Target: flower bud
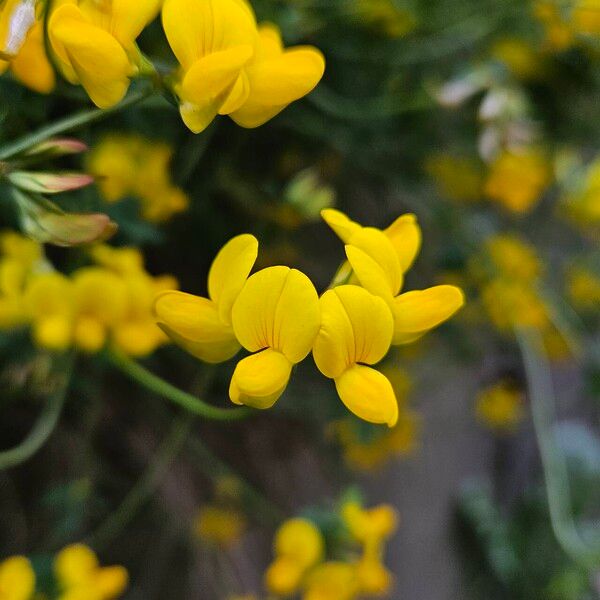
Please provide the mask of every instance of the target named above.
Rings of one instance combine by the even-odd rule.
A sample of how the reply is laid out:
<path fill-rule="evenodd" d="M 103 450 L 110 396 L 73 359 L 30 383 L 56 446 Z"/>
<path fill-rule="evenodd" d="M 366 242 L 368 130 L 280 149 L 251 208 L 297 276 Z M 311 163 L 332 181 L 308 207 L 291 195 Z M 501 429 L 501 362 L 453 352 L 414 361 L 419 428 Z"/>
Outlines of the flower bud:
<path fill-rule="evenodd" d="M 15 186 L 25 191 L 44 194 L 54 194 L 79 189 L 88 186 L 94 182 L 94 178 L 88 174 L 67 172 L 61 173 L 30 172 L 26 171 L 16 171 L 8 174 L 9 181 Z"/>

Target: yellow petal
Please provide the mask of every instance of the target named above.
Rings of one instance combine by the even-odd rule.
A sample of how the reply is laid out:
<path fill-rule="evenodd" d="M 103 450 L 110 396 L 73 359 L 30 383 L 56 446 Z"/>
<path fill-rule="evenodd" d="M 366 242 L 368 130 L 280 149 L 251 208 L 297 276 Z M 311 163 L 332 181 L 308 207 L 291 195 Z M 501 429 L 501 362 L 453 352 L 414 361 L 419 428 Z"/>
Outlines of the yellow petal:
<path fill-rule="evenodd" d="M 389 290 L 394 297 L 400 292 L 403 281 L 403 274 L 398 256 L 391 241 L 382 231 L 375 228 L 365 227 L 359 231 L 352 235 L 348 243 L 364 252 L 379 265 L 385 276 Z"/>
<path fill-rule="evenodd" d="M 355 365 L 335 379 L 336 388 L 342 401 L 349 410 L 360 418 L 369 422 L 379 424 L 386 424 L 390 427 L 395 425 L 398 418 L 398 406 L 392 386 L 388 379 L 381 373 L 373 368 L 362 365 Z"/>
<path fill-rule="evenodd" d="M 22 84 L 35 91 L 44 94 L 48 94 L 54 89 L 55 83 L 55 75 L 51 65 L 46 55 L 44 40 L 43 26 L 41 22 L 37 22 L 30 31 L 25 43 L 17 56 L 11 63 L 11 69 L 14 75 Z"/>
<path fill-rule="evenodd" d="M 448 319 L 464 305 L 464 294 L 458 287 L 447 285 L 441 285 L 422 290 L 409 292 L 402 294 L 395 299 L 393 308 L 394 318 L 394 335 L 393 344 L 409 343 L 417 339 L 431 329 L 439 325 Z"/>
<path fill-rule="evenodd" d="M 401 216 L 397 219 L 384 231 L 391 241 L 397 253 L 403 273 L 409 270 L 418 254 L 420 250 L 422 237 L 420 228 L 415 215 L 411 214 L 406 214 Z"/>
<path fill-rule="evenodd" d="M 239 109 L 246 101 L 250 93 L 250 86 L 248 78 L 245 72 L 243 70 L 238 77 L 227 97 L 224 101 L 219 110 L 219 115 L 226 115 Z"/>
<path fill-rule="evenodd" d="M 2 597 L 8 600 L 27 600 L 32 596 L 35 591 L 35 574 L 31 565 L 28 559 L 22 556 L 14 556 L 0 563 L 0 592 L 2 592 Z"/>
<path fill-rule="evenodd" d="M 259 409 L 266 409 L 272 407 L 282 394 L 288 383 L 291 374 L 292 364 L 282 353 L 271 349 L 267 349 L 247 357 L 238 363 L 232 377 L 229 392 L 232 402 L 249 406 Z"/>
<path fill-rule="evenodd" d="M 185 125 L 194 133 L 200 133 L 206 129 L 218 114 L 219 106 L 219 101 L 210 99 L 202 104 L 197 104 L 186 102 L 180 103 L 180 114 Z"/>
<path fill-rule="evenodd" d="M 120 597 L 125 591 L 128 585 L 129 576 L 127 570 L 121 566 L 114 566 L 110 567 L 103 567 L 96 572 L 95 579 L 95 589 L 100 593 L 102 598 L 111 599 Z"/>
<path fill-rule="evenodd" d="M 88 583 L 90 579 L 98 568 L 99 564 L 96 554 L 88 547 L 82 544 L 73 544 L 65 548 L 59 552 L 54 561 L 54 572 L 59 583 L 66 588 Z"/>
<path fill-rule="evenodd" d="M 284 52 L 277 56 L 256 61 L 247 67 L 247 72 L 250 84 L 250 94 L 245 104 L 238 110 L 231 114 L 232 119 L 240 126 L 251 128 L 261 125 L 276 115 L 292 102 L 301 98 L 311 92 L 322 78 L 325 67 L 324 57 L 320 51 L 311 47 L 298 47 Z"/>
<path fill-rule="evenodd" d="M 212 263 L 208 277 L 208 289 L 209 297 L 217 304 L 220 318 L 226 323 L 231 323 L 231 310 L 235 301 L 242 289 L 256 260 L 258 253 L 258 240 L 250 234 L 243 234 L 233 238 L 223 246 Z"/>
<path fill-rule="evenodd" d="M 354 273 L 363 287 L 371 293 L 382 298 L 391 307 L 394 297 L 391 291 L 388 278 L 380 265 L 364 251 L 352 245 L 347 245 L 345 248 L 348 259 Z"/>
<path fill-rule="evenodd" d="M 194 63 L 186 73 L 182 82 L 180 94 L 184 101 L 202 105 L 208 101 L 216 99 L 234 85 L 239 75 L 241 68 L 249 61 L 253 53 L 253 47 L 249 45 L 240 45 L 216 52 L 201 58 Z"/>
<path fill-rule="evenodd" d="M 144 28 L 157 16 L 163 0 L 137 0 L 133 2 L 130 0 L 112 0 L 108 4 L 110 8 L 110 23 L 108 31 L 127 49 L 132 43 L 141 33 Z M 93 3 L 97 5 L 104 3 Z"/>
<path fill-rule="evenodd" d="M 125 51 L 116 39 L 104 30 L 89 23 L 77 7 L 69 4 L 59 7 L 53 14 L 50 25 L 50 36 L 59 43 L 53 45 L 58 54 L 64 50 L 65 61 L 73 70 L 93 102 L 100 108 L 108 108 L 118 103 L 126 94 L 129 84 L 129 77 L 132 73 L 132 68 Z"/>
<path fill-rule="evenodd" d="M 309 353 L 320 325 L 320 313 L 318 295 L 311 281 L 299 271 L 281 266 L 264 269 L 253 275 L 248 279 L 233 307 L 232 316 L 233 329 L 240 343 L 252 353 L 269 347 L 281 352 L 293 363 L 300 362 Z"/>
<path fill-rule="evenodd" d="M 154 313 L 158 325 L 174 342 L 182 347 L 194 356 L 206 362 L 213 363 L 223 362 L 236 354 L 240 347 L 230 326 L 220 320 L 216 305 L 210 300 L 181 292 L 173 291 L 166 291 L 157 296 L 154 306 Z"/>
<path fill-rule="evenodd" d="M 313 348 L 315 362 L 320 371 L 327 377 L 336 378 L 355 363 L 375 364 L 383 358 L 389 349 L 393 331 L 393 322 L 390 310 L 384 301 L 358 286 L 344 285 L 325 292 L 321 298 L 321 326 Z"/>
<path fill-rule="evenodd" d="M 334 209 L 325 209 L 321 211 L 321 216 L 329 226 L 344 243 L 348 243 L 352 235 L 358 232 L 362 227 L 357 223 L 348 218 L 344 213 Z"/>
<path fill-rule="evenodd" d="M 247 4 L 239 0 L 165 0 L 162 12 L 163 26 L 170 45 L 175 55 L 185 71 L 189 70 L 196 61 L 215 52 L 225 50 L 234 46 L 247 45 L 254 46 L 256 39 L 256 24 L 252 12 Z"/>

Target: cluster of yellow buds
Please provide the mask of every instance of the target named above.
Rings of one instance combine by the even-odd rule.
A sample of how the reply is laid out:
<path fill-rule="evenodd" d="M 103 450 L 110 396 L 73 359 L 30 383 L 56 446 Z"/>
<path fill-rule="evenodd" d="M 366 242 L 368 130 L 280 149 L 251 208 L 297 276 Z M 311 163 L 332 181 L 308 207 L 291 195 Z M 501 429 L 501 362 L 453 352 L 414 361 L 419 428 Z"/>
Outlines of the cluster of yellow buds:
<path fill-rule="evenodd" d="M 565 353 L 566 345 L 553 323 L 552 309 L 542 294 L 543 280 L 543 265 L 534 248 L 515 235 L 509 234 L 502 234 L 489 237 L 484 244 L 482 249 L 470 262 L 470 271 L 479 285 L 482 305 L 493 325 L 502 333 L 510 333 L 519 328 L 537 330 L 544 340 L 547 352 L 560 359 Z"/>
<path fill-rule="evenodd" d="M 348 262 L 342 266 L 330 288 L 319 296 L 311 280 L 300 271 L 283 266 L 268 267 L 249 276 L 258 254 L 258 241 L 249 233 L 235 237 L 223 247 L 212 264 L 208 279 L 208 299 L 176 291 L 165 291 L 157 297 L 154 308 L 158 324 L 172 340 L 203 361 L 217 363 L 231 359 L 242 347 L 252 354 L 238 362 L 231 379 L 229 394 L 232 402 L 262 409 L 270 408 L 280 397 L 288 384 L 294 366 L 312 353 L 317 367 L 324 376 L 333 380 L 339 396 L 349 410 L 366 421 L 394 426 L 398 419 L 398 405 L 391 382 L 373 367 L 386 356 L 391 346 L 413 342 L 452 316 L 465 302 L 460 288 L 447 285 L 401 293 L 405 273 L 411 266 L 420 248 L 421 232 L 414 215 L 403 215 L 384 231 L 359 225 L 337 210 L 327 209 L 321 215 L 345 244 Z"/>
<path fill-rule="evenodd" d="M 391 382 L 398 402 L 399 412 L 397 423 L 394 427 L 383 430 L 351 418 L 346 418 L 332 423 L 330 430 L 333 438 L 340 443 L 345 461 L 351 468 L 362 471 L 369 471 L 380 468 L 393 458 L 410 454 L 417 448 L 420 425 L 419 415 L 408 405 L 408 396 L 412 383 L 409 374 L 404 370 L 389 363 L 385 363 L 380 369 Z"/>
<path fill-rule="evenodd" d="M 514 383 L 508 380 L 502 380 L 480 391 L 476 400 L 476 415 L 481 422 L 494 431 L 501 433 L 513 432 L 523 419 L 525 415 L 524 404 L 524 394 Z"/>
<path fill-rule="evenodd" d="M 128 584 L 128 574 L 125 568 L 119 566 L 101 567 L 95 553 L 88 547 L 82 544 L 75 544 L 62 549 L 54 558 L 54 577 L 55 583 L 53 590 L 56 600 L 116 600 L 126 591 Z M 13 556 L 0 563 L 0 597 L 4 600 L 32 600 L 39 597 L 45 598 L 42 590 L 37 589 L 35 572 L 29 560 L 23 556 Z M 36 591 L 43 595 L 37 597 Z"/>
<path fill-rule="evenodd" d="M 108 343 L 126 353 L 135 356 L 145 356 L 168 340 L 154 322 L 151 310 L 153 296 L 162 289 L 172 288 L 177 282 L 172 276 L 153 277 L 144 270 L 142 254 L 135 248 L 113 248 L 102 244 L 89 249 L 94 265 L 80 268 L 67 276 L 56 272 L 45 259 L 40 245 L 8 231 L 0 239 L 0 327 L 7 329 L 29 325 L 34 342 L 41 347 L 53 351 L 64 351 L 72 347 L 91 353 L 100 351 Z"/>
<path fill-rule="evenodd" d="M 88 170 L 96 179 L 100 193 L 105 201 L 111 203 L 120 201 L 132 195 L 141 201 L 141 216 L 151 222 L 164 222 L 176 214 L 186 210 L 189 204 L 189 199 L 183 190 L 173 184 L 170 173 L 170 162 L 174 151 L 168 144 L 147 139 L 141 136 L 132 134 L 110 134 L 101 139 L 89 155 Z"/>
<path fill-rule="evenodd" d="M 388 595 L 393 585 L 393 577 L 383 563 L 385 544 L 397 528 L 398 515 L 391 506 L 382 505 L 369 509 L 364 509 L 358 501 L 345 502 L 340 511 L 341 537 L 346 541 L 342 559 L 328 559 L 326 553 L 327 546 L 323 533 L 312 520 L 304 518 L 294 518 L 285 522 L 277 531 L 274 540 L 274 558 L 265 573 L 265 586 L 270 594 L 280 597 L 286 597 L 301 592 L 303 600 L 354 600 L 360 597 L 382 597 Z"/>

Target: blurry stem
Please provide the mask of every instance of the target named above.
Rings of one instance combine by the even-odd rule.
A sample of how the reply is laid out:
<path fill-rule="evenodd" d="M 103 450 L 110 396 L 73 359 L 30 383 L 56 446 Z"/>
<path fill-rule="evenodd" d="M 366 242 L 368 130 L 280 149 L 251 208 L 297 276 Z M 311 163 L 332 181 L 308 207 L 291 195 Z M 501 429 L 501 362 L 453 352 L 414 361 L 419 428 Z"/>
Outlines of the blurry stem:
<path fill-rule="evenodd" d="M 120 533 L 135 516 L 138 511 L 159 486 L 172 463 L 183 447 L 189 434 L 194 418 L 188 414 L 176 418 L 171 425 L 171 429 L 143 474 L 116 510 L 89 537 L 89 542 L 97 548 L 102 547 L 117 537 Z"/>
<path fill-rule="evenodd" d="M 539 334 L 533 330 L 516 329 L 515 333 L 523 358 L 528 385 L 534 426 L 542 462 L 548 503 L 552 527 L 556 537 L 563 550 L 577 563 L 591 571 L 600 568 L 600 549 L 590 547 L 582 538 L 578 530 L 573 513 L 569 489 L 569 480 L 566 459 L 556 444 L 552 428 L 555 402 L 552 378 L 547 358 L 543 354 L 543 343 Z"/>
<path fill-rule="evenodd" d="M 39 451 L 49 438 L 55 429 L 64 405 L 69 382 L 67 378 L 65 382 L 60 384 L 58 389 L 53 392 L 49 397 L 43 410 L 34 426 L 26 438 L 17 446 L 9 450 L 0 452 L 0 471 L 16 466 L 26 461 Z"/>
<path fill-rule="evenodd" d="M 149 371 L 141 365 L 124 354 L 115 350 L 109 350 L 106 355 L 113 366 L 143 387 L 169 400 L 187 411 L 204 418 L 219 421 L 234 421 L 244 419 L 252 415 L 252 410 L 245 408 L 226 409 L 215 407 L 184 391 L 172 385 Z"/>
<path fill-rule="evenodd" d="M 4 160 L 25 151 L 34 146 L 56 135 L 63 134 L 83 126 L 103 119 L 113 114 L 139 103 L 155 93 L 157 89 L 153 86 L 147 86 L 146 88 L 132 92 L 123 100 L 113 107 L 106 109 L 91 109 L 82 111 L 59 120 L 0 148 L 0 160 Z"/>

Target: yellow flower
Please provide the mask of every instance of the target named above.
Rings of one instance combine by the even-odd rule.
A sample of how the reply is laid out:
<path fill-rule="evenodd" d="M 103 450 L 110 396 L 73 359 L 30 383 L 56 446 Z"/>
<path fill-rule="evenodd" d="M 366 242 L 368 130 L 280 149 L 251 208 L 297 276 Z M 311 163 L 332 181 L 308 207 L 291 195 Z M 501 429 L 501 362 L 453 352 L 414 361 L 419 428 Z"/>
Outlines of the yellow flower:
<path fill-rule="evenodd" d="M 231 118 L 242 127 L 253 128 L 263 124 L 281 112 L 291 103 L 303 97 L 312 91 L 323 77 L 325 62 L 321 52 L 315 48 L 307 46 L 284 49 L 279 30 L 273 24 L 265 24 L 258 29 L 258 42 L 253 57 L 244 69 L 249 85 L 249 95 L 240 107 L 230 113 Z"/>
<path fill-rule="evenodd" d="M 311 521 L 301 518 L 295 518 L 285 522 L 277 531 L 274 540 L 274 550 L 275 558 L 265 573 L 265 584 L 269 592 L 281 596 L 288 596 L 297 591 L 306 572 L 322 559 L 324 551 L 324 542 L 321 532 Z"/>
<path fill-rule="evenodd" d="M 81 544 L 75 544 L 65 548 L 55 557 L 54 570 L 61 592 L 59 600 L 113 600 L 121 596 L 125 591 L 128 585 L 128 573 L 122 566 L 100 567 L 97 556 L 90 548 Z"/>
<path fill-rule="evenodd" d="M 323 58 L 317 50 L 310 48 L 300 48 L 284 51 L 277 29 L 269 25 L 257 29 L 255 18 L 250 5 L 243 0 L 166 0 L 163 9 L 163 24 L 168 40 L 182 68 L 174 88 L 180 100 L 180 112 L 185 123 L 195 133 L 203 131 L 217 115 L 229 115 L 239 124 L 246 127 L 258 126 L 274 116 L 290 103 L 311 91 L 321 78 L 324 68 Z M 189 14 L 197 14 L 196 18 L 190 19 Z"/>
<path fill-rule="evenodd" d="M 35 574 L 28 559 L 21 556 L 15 556 L 5 560 L 0 563 L 0 600 L 30 600 L 35 592 L 36 579 Z"/>
<path fill-rule="evenodd" d="M 523 393 L 508 382 L 506 381 L 501 381 L 492 386 L 481 391 L 478 395 L 476 405 L 476 413 L 479 419 L 490 428 L 499 431 L 513 431 L 524 417 L 523 398 Z"/>
<path fill-rule="evenodd" d="M 199 538 L 206 542 L 225 547 L 232 545 L 240 539 L 247 526 L 245 517 L 238 511 L 234 509 L 215 505 L 206 505 L 200 510 L 195 522 L 194 529 Z"/>
<path fill-rule="evenodd" d="M 108 108 L 118 103 L 126 94 L 131 78 L 139 72 L 141 57 L 135 41 L 145 27 L 157 15 L 161 0 L 139 0 L 133 3 L 129 0 L 58 0 L 53 8 L 48 25 L 49 39 L 58 64 L 65 78 L 74 84 L 81 84 L 95 104 L 101 108 Z"/>
<path fill-rule="evenodd" d="M 521 281 L 525 283 L 531 283 L 539 278 L 543 270 L 543 265 L 534 248 L 517 237 L 509 234 L 491 236 L 485 243 L 484 250 L 491 261 L 494 276 L 501 277 L 513 281 Z"/>
<path fill-rule="evenodd" d="M 244 348 L 253 353 L 238 363 L 231 379 L 229 394 L 232 402 L 262 409 L 269 408 L 277 401 L 287 386 L 293 365 L 302 361 L 310 352 L 321 322 L 318 295 L 311 281 L 300 271 L 281 266 L 265 268 L 251 276 L 246 282 L 233 306 L 232 315 L 232 325 L 236 337 Z"/>
<path fill-rule="evenodd" d="M 480 168 L 476 161 L 463 157 L 457 157 L 450 154 L 441 154 L 430 157 L 425 164 L 425 169 L 435 180 L 441 195 L 457 202 L 475 202 L 481 198 L 483 178 Z"/>
<path fill-rule="evenodd" d="M 506 65 L 509 70 L 518 78 L 526 80 L 538 79 L 543 74 L 544 66 L 538 53 L 534 47 L 524 40 L 517 38 L 505 38 L 497 41 L 493 44 L 491 51 L 492 56 Z"/>
<path fill-rule="evenodd" d="M 156 297 L 154 307 L 156 321 L 163 331 L 176 343 L 193 355 L 206 362 L 217 363 L 230 359 L 239 351 L 240 347 L 232 325 L 232 309 L 256 260 L 258 252 L 258 241 L 251 235 L 245 234 L 233 238 L 220 250 L 211 267 L 208 278 L 208 299 L 176 291 L 165 291 Z"/>
<path fill-rule="evenodd" d="M 346 254 L 354 273 L 364 288 L 384 300 L 392 312 L 394 325 L 392 344 L 404 344 L 413 342 L 451 317 L 464 303 L 464 296 L 461 290 L 455 286 L 443 285 L 433 287 L 423 290 L 401 293 L 405 272 L 410 268 L 420 249 L 421 233 L 414 215 L 403 215 L 384 231 L 369 227 L 362 227 L 338 211 L 329 209 L 322 212 L 323 217 L 329 225 L 346 244 Z"/>
<path fill-rule="evenodd" d="M 416 20 L 415 15 L 405 9 L 400 8 L 391 0 L 354 0 L 353 4 L 358 18 L 362 24 L 367 24 L 381 31 L 386 35 L 392 38 L 396 38 L 401 37 L 413 30 L 416 25 Z"/>
<path fill-rule="evenodd" d="M 534 4 L 534 15 L 540 22 L 544 26 L 546 39 L 546 44 L 551 50 L 561 51 L 565 50 L 572 46 L 575 40 L 574 31 L 570 24 L 563 18 L 560 8 L 554 1 L 540 0 Z"/>
<path fill-rule="evenodd" d="M 585 268 L 581 267 L 576 267 L 571 269 L 568 275 L 567 291 L 570 298 L 576 308 L 583 310 L 588 310 L 592 311 L 600 306 L 600 276 Z"/>
<path fill-rule="evenodd" d="M 379 558 L 365 555 L 356 563 L 356 571 L 360 592 L 369 596 L 379 597 L 388 596 L 393 586 L 394 580 L 393 576 Z"/>
<path fill-rule="evenodd" d="M 593 35 L 597 36 L 600 35 L 600 0 L 579 0 L 574 7 L 572 15 L 572 21 L 574 29 L 580 33 Z"/>
<path fill-rule="evenodd" d="M 367 365 L 374 365 L 384 358 L 390 347 L 393 333 L 393 320 L 390 310 L 384 301 L 358 286 L 344 285 L 325 292 L 321 298 L 321 327 L 314 343 L 313 354 L 316 365 L 323 375 L 334 380 L 338 394 L 348 409 L 360 418 L 373 423 L 384 423 L 391 427 L 396 424 L 398 417 L 398 405 L 391 383 L 383 374 Z"/>
<path fill-rule="evenodd" d="M 550 182 L 551 176 L 549 164 L 543 154 L 533 149 L 528 149 L 519 153 L 503 152 L 492 164 L 485 183 L 484 192 L 491 199 L 510 211 L 516 213 L 525 213 L 530 211 L 537 202 Z"/>
<path fill-rule="evenodd" d="M 578 188 L 563 199 L 568 210 L 575 220 L 583 225 L 596 224 L 600 223 L 600 158 L 596 158 L 587 168 Z"/>
<path fill-rule="evenodd" d="M 363 508 L 358 502 L 347 502 L 342 509 L 342 514 L 345 523 L 354 538 L 370 550 L 378 549 L 396 530 L 398 525 L 398 515 L 396 510 L 390 505 L 381 505 L 368 509 Z"/>
<path fill-rule="evenodd" d="M 175 186 L 171 180 L 170 165 L 173 152 L 169 145 L 150 140 L 134 135 L 120 135 L 112 134 L 101 139 L 90 155 L 88 163 L 88 171 L 96 177 L 101 195 L 108 202 L 116 202 L 132 195 L 140 200 L 142 217 L 152 222 L 164 222 L 176 214 L 185 210 L 189 204 L 189 199 L 183 190 Z"/>
<path fill-rule="evenodd" d="M 359 589 L 358 580 L 356 570 L 353 565 L 339 561 L 329 561 L 318 566 L 310 573 L 306 583 L 304 595 L 302 596 L 303 600 L 353 600 L 358 597 Z"/>

